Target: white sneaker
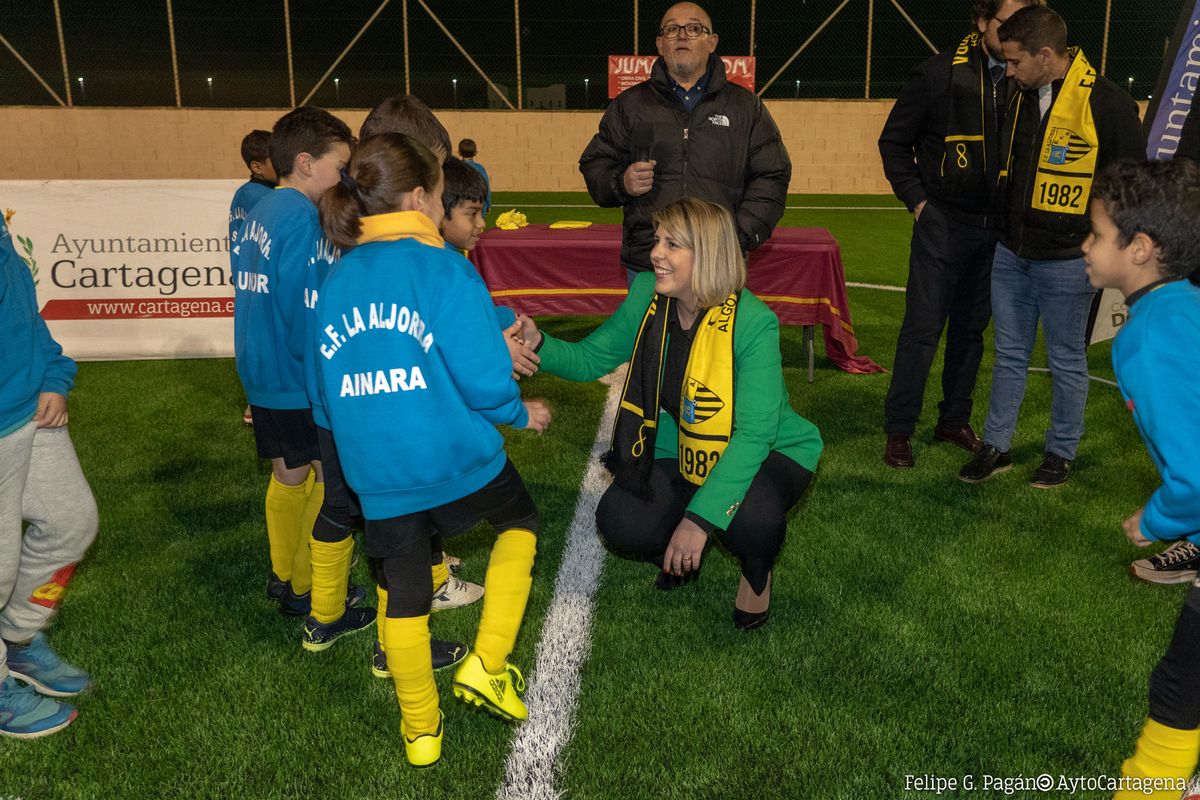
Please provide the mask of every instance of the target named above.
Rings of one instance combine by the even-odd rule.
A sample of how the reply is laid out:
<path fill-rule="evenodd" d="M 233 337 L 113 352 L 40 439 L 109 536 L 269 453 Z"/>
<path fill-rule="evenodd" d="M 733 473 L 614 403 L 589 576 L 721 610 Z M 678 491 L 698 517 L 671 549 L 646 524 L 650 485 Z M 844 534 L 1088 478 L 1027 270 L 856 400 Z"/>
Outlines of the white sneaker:
<path fill-rule="evenodd" d="M 449 579 L 434 591 L 431 610 L 436 611 L 458 608 L 476 602 L 481 599 L 484 593 L 484 589 L 481 585 L 465 581 L 450 573 Z"/>
<path fill-rule="evenodd" d="M 443 562 L 452 573 L 456 574 L 461 570 L 462 564 L 462 560 L 458 557 L 451 555 L 447 553 L 443 553 Z"/>

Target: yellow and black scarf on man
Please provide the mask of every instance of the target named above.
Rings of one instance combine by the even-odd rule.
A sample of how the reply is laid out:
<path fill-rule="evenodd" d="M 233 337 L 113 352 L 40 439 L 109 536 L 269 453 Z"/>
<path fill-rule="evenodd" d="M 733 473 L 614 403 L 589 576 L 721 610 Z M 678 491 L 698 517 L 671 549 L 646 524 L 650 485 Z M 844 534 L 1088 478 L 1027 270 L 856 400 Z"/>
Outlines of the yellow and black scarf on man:
<path fill-rule="evenodd" d="M 990 76 L 979 33 L 967 34 L 957 47 L 952 60 L 950 93 L 951 97 L 941 167 L 941 176 L 944 188 L 956 194 L 988 191 L 988 162 L 995 164 L 998 148 L 995 137 L 985 135 L 987 121 L 986 100 Z"/>
<path fill-rule="evenodd" d="M 678 454 L 680 475 L 691 483 L 701 485 L 723 454 L 733 431 L 733 338 L 739 295 L 735 291 L 721 305 L 708 309 L 698 320 L 681 387 Z M 616 419 L 611 447 L 602 459 L 617 484 L 640 497 L 651 498 L 649 477 L 653 466 L 668 323 L 675 300 L 655 294 L 639 328 Z"/>
<path fill-rule="evenodd" d="M 1079 48 L 1070 48 L 1072 62 L 1059 93 L 1049 112 L 1041 145 L 1036 157 L 1036 169 L 1028 200 L 1030 209 L 1057 214 L 1086 215 L 1099 155 L 1099 141 L 1090 101 L 1097 74 Z M 1023 102 L 1037 102 L 1036 98 L 1026 98 L 1023 93 L 1017 99 L 1011 115 L 1005 168 L 1000 176 L 1006 178 L 1012 162 L 1012 141 Z"/>

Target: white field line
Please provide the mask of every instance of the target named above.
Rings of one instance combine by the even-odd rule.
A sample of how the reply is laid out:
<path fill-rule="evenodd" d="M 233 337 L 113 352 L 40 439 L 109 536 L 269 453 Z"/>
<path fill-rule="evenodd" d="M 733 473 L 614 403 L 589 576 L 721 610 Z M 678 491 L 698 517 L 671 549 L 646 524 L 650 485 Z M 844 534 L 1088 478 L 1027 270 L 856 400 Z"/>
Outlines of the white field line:
<path fill-rule="evenodd" d="M 906 287 L 879 284 L 855 282 L 846 282 L 846 287 L 857 288 L 864 288 L 893 292 L 906 293 Z"/>
<path fill-rule="evenodd" d="M 505 777 L 495 796 L 500 800 L 557 800 L 562 794 L 556 787 L 560 771 L 559 756 L 572 737 L 580 685 L 580 671 L 590 652 L 593 599 L 600 580 L 605 554 L 595 527 L 596 506 L 611 480 L 599 460 L 609 445 L 624 378 L 624 367 L 601 379 L 610 387 L 588 463 L 556 580 L 554 594 L 544 622 L 525 702 L 530 718 L 516 729 L 505 768 Z"/>

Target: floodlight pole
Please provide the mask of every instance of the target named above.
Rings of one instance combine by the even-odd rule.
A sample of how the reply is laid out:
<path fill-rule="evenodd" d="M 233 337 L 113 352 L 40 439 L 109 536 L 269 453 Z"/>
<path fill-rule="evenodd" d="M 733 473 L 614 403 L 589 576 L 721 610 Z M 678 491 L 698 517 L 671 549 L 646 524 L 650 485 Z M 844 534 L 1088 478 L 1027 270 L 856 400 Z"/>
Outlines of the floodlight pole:
<path fill-rule="evenodd" d="M 1112 4 L 1112 0 L 1107 0 L 1103 36 L 1100 74 L 1105 76 L 1109 41 Z"/>
<path fill-rule="evenodd" d="M 639 37 L 639 0 L 634 0 L 633 7 L 633 55 L 639 55 L 639 47 L 638 43 Z"/>
<path fill-rule="evenodd" d="M 756 0 L 751 0 L 750 7 L 750 22 L 749 45 L 749 54 L 752 58 L 755 54 L 755 42 L 756 20 Z"/>
<path fill-rule="evenodd" d="M 794 61 L 849 3 L 851 0 L 842 0 L 841 4 L 836 8 L 807 40 L 798 48 L 757 93 L 760 98 L 766 91 Z"/>
<path fill-rule="evenodd" d="M 868 0 L 868 17 L 865 76 L 864 99 L 870 99 L 871 72 L 871 68 L 873 45 L 874 0 Z"/>
<path fill-rule="evenodd" d="M 520 23 L 519 0 L 514 0 L 515 39 L 516 61 L 516 73 L 517 107 L 518 110 L 523 108 L 522 62 L 521 51 L 521 28 Z"/>
<path fill-rule="evenodd" d="M 290 15 L 290 0 L 283 0 L 284 6 L 285 30 L 286 49 L 288 72 L 290 99 L 290 107 L 296 108 L 296 98 L 292 41 Z"/>
<path fill-rule="evenodd" d="M 53 4 L 55 13 L 56 24 L 62 64 L 66 102 L 67 106 L 73 106 L 72 92 L 70 82 L 68 63 L 67 59 L 60 6 L 59 0 L 54 0 Z"/>
<path fill-rule="evenodd" d="M 411 94 L 411 76 L 409 54 L 408 0 L 403 0 L 402 5 L 403 35 L 404 69 L 405 95 Z"/>
<path fill-rule="evenodd" d="M 6 47 L 18 61 L 38 82 L 54 99 L 60 106 L 64 106 L 68 105 L 62 99 L 31 65 L 26 61 L 9 41 L 0 34 L 0 43 Z"/>
<path fill-rule="evenodd" d="M 316 83 L 300 103 L 305 106 L 312 98 L 359 40 L 375 21 L 389 4 L 392 0 L 383 0 L 375 11 Z"/>
<path fill-rule="evenodd" d="M 168 22 L 169 41 L 170 47 L 176 104 L 176 107 L 182 107 L 181 99 L 180 78 L 178 64 L 174 21 L 173 14 L 172 0 L 166 0 L 166 6 Z M 210 102 L 211 104 L 211 78 L 209 82 Z"/>

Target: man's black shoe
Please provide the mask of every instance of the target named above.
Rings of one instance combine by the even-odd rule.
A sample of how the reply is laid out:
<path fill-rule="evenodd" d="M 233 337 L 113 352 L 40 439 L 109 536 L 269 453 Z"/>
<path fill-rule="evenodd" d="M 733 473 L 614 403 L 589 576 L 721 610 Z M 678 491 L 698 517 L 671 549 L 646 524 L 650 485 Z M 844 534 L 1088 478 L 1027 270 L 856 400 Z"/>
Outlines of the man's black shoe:
<path fill-rule="evenodd" d="M 888 434 L 887 436 L 883 460 L 886 465 L 893 468 L 910 468 L 914 466 L 914 459 L 909 436 L 898 434 Z"/>
<path fill-rule="evenodd" d="M 977 452 L 983 443 L 969 424 L 954 425 L 938 422 L 934 429 L 934 440 L 950 443 L 971 453 Z"/>
<path fill-rule="evenodd" d="M 1072 467 L 1072 462 L 1055 454 L 1047 453 L 1041 465 L 1036 469 L 1031 478 L 1030 485 L 1035 488 L 1054 488 L 1064 485 L 1069 479 Z"/>
<path fill-rule="evenodd" d="M 1012 462 L 1008 452 L 1003 453 L 993 446 L 985 443 L 976 453 L 974 457 L 963 467 L 958 476 L 960 480 L 970 483 L 980 483 L 996 474 L 1010 470 L 1012 466 Z"/>

